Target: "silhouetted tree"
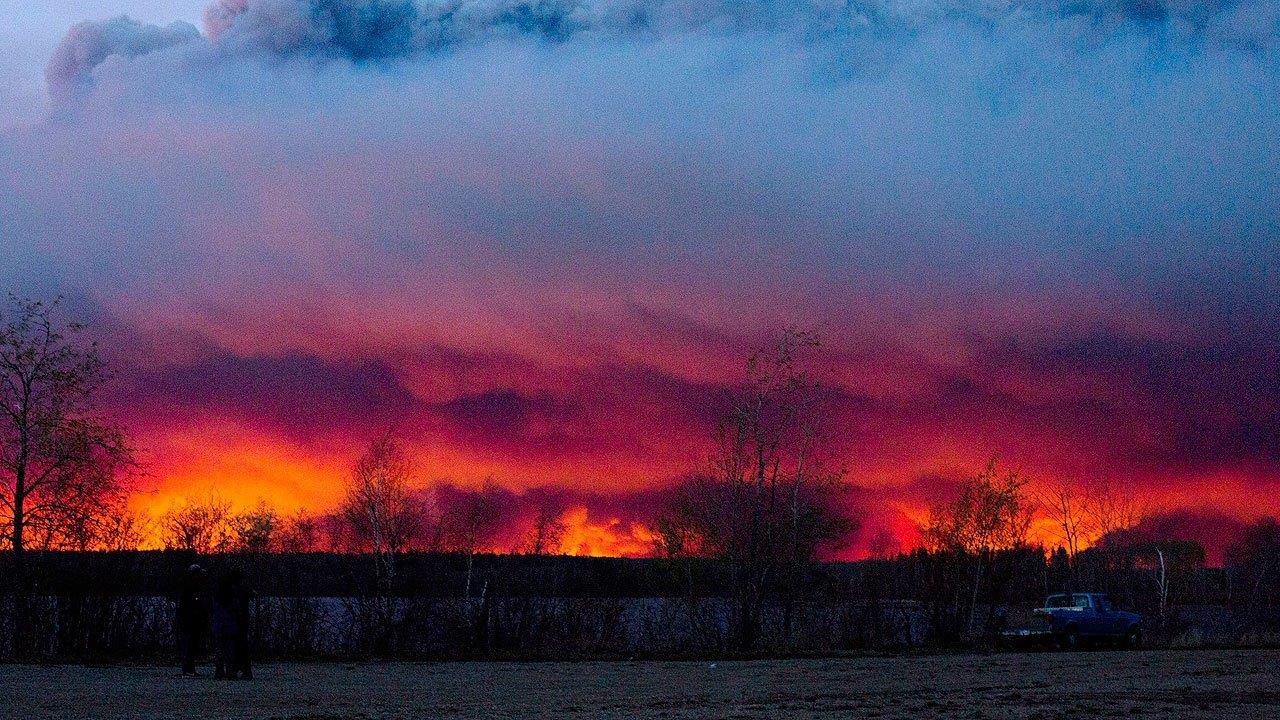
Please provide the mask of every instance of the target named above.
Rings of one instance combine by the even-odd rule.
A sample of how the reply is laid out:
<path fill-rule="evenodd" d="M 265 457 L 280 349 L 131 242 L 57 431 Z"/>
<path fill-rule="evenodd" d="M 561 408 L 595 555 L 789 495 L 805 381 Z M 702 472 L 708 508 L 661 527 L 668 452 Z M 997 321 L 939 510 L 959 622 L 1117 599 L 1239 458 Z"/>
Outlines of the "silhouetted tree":
<path fill-rule="evenodd" d="M 1040 506 L 1045 515 L 1053 522 L 1059 542 L 1065 553 L 1072 583 L 1079 583 L 1077 558 L 1081 549 L 1096 538 L 1096 522 L 1087 510 L 1087 499 L 1072 485 L 1063 481 L 1041 488 L 1037 495 Z"/>
<path fill-rule="evenodd" d="M 97 520 L 120 494 L 120 474 L 132 467 L 132 457 L 120 429 L 95 414 L 93 399 L 108 377 L 95 343 L 81 340 L 82 324 L 56 320 L 58 305 L 10 297 L 0 325 L 0 518 L 18 564 L 30 533 L 38 535 L 43 546 L 64 544 L 68 533 L 79 532 L 86 545 L 93 531 L 86 526 Z"/>
<path fill-rule="evenodd" d="M 1033 515 L 1033 506 L 1027 495 L 1027 480 L 1014 471 L 1001 471 L 993 458 L 983 471 L 963 482 L 956 497 L 932 507 L 922 532 L 925 542 L 933 550 L 952 554 L 960 560 L 971 558 L 974 562 L 968 602 L 968 628 L 972 631 L 976 622 L 978 598 L 984 579 L 990 574 L 999 551 L 1023 548 Z"/>
<path fill-rule="evenodd" d="M 1110 479 L 1103 478 L 1090 483 L 1085 487 L 1081 501 L 1081 506 L 1096 539 L 1104 539 L 1109 536 L 1136 527 L 1152 510 L 1147 501 L 1140 497 L 1133 488 Z"/>
<path fill-rule="evenodd" d="M 1227 561 L 1231 570 L 1239 579 L 1240 584 L 1235 605 L 1247 622 L 1269 630 L 1280 629 L 1280 525 L 1274 517 L 1267 517 L 1259 520 L 1248 528 L 1241 539 L 1228 550 Z"/>
<path fill-rule="evenodd" d="M 373 554 L 378 586 L 385 591 L 394 578 L 396 558 L 411 547 L 422 526 L 426 510 L 421 494 L 414 488 L 416 463 L 393 433 L 387 432 L 375 438 L 354 465 L 350 474 L 345 497 L 339 512 L 353 540 Z"/>
<path fill-rule="evenodd" d="M 110 549 L 134 549 L 142 542 L 145 523 L 127 507 L 126 499 L 122 493 L 113 490 L 81 496 L 68 495 L 63 501 L 60 516 L 55 523 L 37 523 L 28 527 L 26 541 L 27 549 L 83 551 Z"/>
<path fill-rule="evenodd" d="M 426 497 L 418 486 L 417 463 L 394 433 L 388 431 L 374 438 L 352 466 L 344 498 L 337 513 L 349 549 L 370 553 L 374 570 L 373 591 L 345 601 L 363 643 L 376 654 L 386 654 L 394 647 L 394 633 L 403 621 L 403 602 L 394 594 L 401 555 L 414 546 L 428 513 Z"/>
<path fill-rule="evenodd" d="M 320 519 L 305 510 L 300 510 L 293 515 L 283 520 L 278 535 L 278 544 L 282 552 L 293 553 L 307 553 L 316 552 L 321 549 L 321 538 L 323 531 L 322 523 Z"/>
<path fill-rule="evenodd" d="M 472 594 L 475 555 L 491 546 L 500 527 L 501 511 L 497 499 L 501 492 L 490 477 L 481 489 L 462 491 L 454 496 L 444 520 L 446 527 L 446 545 L 450 550 L 464 554 L 466 563 L 463 597 L 470 598 Z"/>
<path fill-rule="evenodd" d="M 533 555 L 544 555 L 559 554 L 563 538 L 567 530 L 563 517 L 565 509 L 560 497 L 548 492 L 538 493 L 534 500 L 534 514 L 530 536 L 525 545 L 525 551 Z"/>
<path fill-rule="evenodd" d="M 99 519 L 95 530 L 96 535 L 92 549 L 112 551 L 137 550 L 154 534 L 154 521 L 149 514 L 135 512 L 122 503 L 118 503 L 113 510 Z"/>
<path fill-rule="evenodd" d="M 36 535 L 43 546 L 90 544 L 98 517 L 120 494 L 120 477 L 132 464 L 132 455 L 119 428 L 96 414 L 93 399 L 108 377 L 95 343 L 81 339 L 82 324 L 57 320 L 58 302 L 50 304 L 10 296 L 0 319 L 0 523 L 7 534 L 15 572 L 14 651 L 22 655 L 26 650 L 27 603 L 30 579 L 24 557 L 30 535 Z"/>
<path fill-rule="evenodd" d="M 185 498 L 180 504 L 168 510 L 161 515 L 158 522 L 161 542 L 166 549 L 187 551 L 205 555 L 225 552 L 233 548 L 235 537 L 232 525 L 233 516 L 230 502 L 214 493 L 201 498 L 193 497 Z"/>
<path fill-rule="evenodd" d="M 753 649 L 760 630 L 764 589 L 770 580 L 781 584 L 785 597 L 787 626 L 799 583 L 821 546 L 845 537 L 853 524 L 842 505 L 844 469 L 831 462 L 825 388 L 803 366 L 804 355 L 818 347 L 817 341 L 801 331 L 787 331 L 771 347 L 752 353 L 747 362 L 745 383 L 734 395 L 718 426 L 707 469 L 683 485 L 656 524 L 661 552 L 669 557 L 696 556 L 720 558 L 728 563 L 733 576 L 735 644 L 742 651 Z"/>
<path fill-rule="evenodd" d="M 256 553 L 265 553 L 277 549 L 276 541 L 280 532 L 282 522 L 277 512 L 265 500 L 261 500 L 253 507 L 233 515 L 230 520 L 232 536 L 232 549 L 239 552 Z"/>
<path fill-rule="evenodd" d="M 964 481 L 957 496 L 951 500 L 932 507 L 922 533 L 926 542 L 935 549 L 964 551 L 973 554 L 1024 546 L 1034 510 L 1026 494 L 1027 480 L 1014 471 L 1001 472 L 994 458 L 982 472 Z"/>
<path fill-rule="evenodd" d="M 1167 619 L 1170 608 L 1178 599 L 1178 591 L 1189 589 L 1193 576 L 1205 566 L 1205 551 L 1201 545 L 1192 541 L 1176 540 L 1156 540 L 1118 543 L 1123 549 L 1132 567 L 1148 571 L 1157 591 L 1157 611 L 1162 623 Z"/>
<path fill-rule="evenodd" d="M 1075 565 L 1087 572 L 1096 589 L 1103 589 L 1114 594 L 1132 595 L 1135 589 L 1131 574 L 1134 560 L 1128 548 L 1137 540 L 1131 534 L 1153 510 L 1149 500 L 1141 496 L 1132 486 L 1104 477 L 1085 484 L 1081 492 L 1082 507 L 1092 534 L 1091 547 L 1084 558 L 1077 558 Z"/>

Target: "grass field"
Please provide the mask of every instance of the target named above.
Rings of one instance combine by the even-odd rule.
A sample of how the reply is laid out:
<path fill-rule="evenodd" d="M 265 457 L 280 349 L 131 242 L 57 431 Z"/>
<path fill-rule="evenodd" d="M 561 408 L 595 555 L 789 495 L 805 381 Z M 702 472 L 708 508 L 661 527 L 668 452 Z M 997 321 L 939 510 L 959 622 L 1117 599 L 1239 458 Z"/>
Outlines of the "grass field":
<path fill-rule="evenodd" d="M 445 718 L 725 718 L 1273 718 L 1280 717 L 1280 651 L 1141 651 L 892 657 L 821 660 L 720 662 L 446 663 L 274 664 L 260 666 L 255 682 L 218 683 L 208 678 L 174 678 L 170 669 L 154 667 L 0 666 L 0 717 L 7 718 Z"/>

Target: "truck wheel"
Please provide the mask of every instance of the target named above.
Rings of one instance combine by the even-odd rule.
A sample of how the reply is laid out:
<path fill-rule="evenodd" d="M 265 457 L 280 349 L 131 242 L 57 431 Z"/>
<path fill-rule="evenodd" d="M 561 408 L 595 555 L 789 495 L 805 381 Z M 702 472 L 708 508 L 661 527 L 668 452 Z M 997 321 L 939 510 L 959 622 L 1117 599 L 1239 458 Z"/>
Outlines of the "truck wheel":
<path fill-rule="evenodd" d="M 1060 638 L 1058 644 L 1059 649 L 1069 651 L 1074 651 L 1078 649 L 1080 645 L 1078 631 L 1074 628 L 1069 628 Z"/>
<path fill-rule="evenodd" d="M 1128 649 L 1137 649 L 1141 647 L 1141 632 L 1136 628 L 1131 628 L 1125 636 L 1124 646 Z"/>

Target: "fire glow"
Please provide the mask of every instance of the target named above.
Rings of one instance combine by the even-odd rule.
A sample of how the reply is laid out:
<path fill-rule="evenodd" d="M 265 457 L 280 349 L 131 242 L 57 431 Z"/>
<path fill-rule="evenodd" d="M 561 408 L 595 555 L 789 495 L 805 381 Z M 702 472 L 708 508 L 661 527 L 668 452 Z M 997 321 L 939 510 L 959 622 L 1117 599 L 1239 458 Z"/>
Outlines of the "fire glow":
<path fill-rule="evenodd" d="M 68 294 L 96 331 L 117 375 L 103 404 L 143 453 L 133 506 L 157 516 L 187 498 L 216 493 L 239 508 L 264 500 L 283 512 L 333 512 L 354 459 L 373 435 L 395 428 L 423 461 L 418 484 L 479 488 L 488 480 L 515 495 L 550 487 L 571 497 L 561 552 L 644 555 L 657 495 L 704 465 L 720 398 L 740 380 L 743 356 L 769 333 L 794 324 L 825 340 L 839 429 L 833 448 L 847 469 L 860 526 L 833 558 L 912 549 L 924 513 L 994 456 L 1041 484 L 1106 479 L 1133 489 L 1171 518 L 1193 511 L 1240 521 L 1280 512 L 1280 319 L 1275 201 L 1280 152 L 1274 28 L 1240 22 L 1235 4 L 1164 6 L 1160 18 L 1110 2 L 877 6 L 875 13 L 844 3 L 657 3 L 463 2 L 466 13 L 432 2 L 211 0 L 206 17 L 153 25 L 119 16 L 74 26 L 40 69 L 50 104 L 44 118 L 0 132 L 1 281 L 34 297 Z M 1226 525 L 1201 519 L 1183 525 L 1208 542 Z M 524 518 L 495 549 L 515 547 Z"/>

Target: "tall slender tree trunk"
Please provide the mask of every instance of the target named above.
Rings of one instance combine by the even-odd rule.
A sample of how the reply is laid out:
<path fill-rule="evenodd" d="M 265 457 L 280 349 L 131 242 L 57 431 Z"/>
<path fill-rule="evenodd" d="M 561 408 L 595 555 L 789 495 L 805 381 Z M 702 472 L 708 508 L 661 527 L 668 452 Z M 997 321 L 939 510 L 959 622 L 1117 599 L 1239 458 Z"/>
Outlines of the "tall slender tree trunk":
<path fill-rule="evenodd" d="M 740 615 L 739 649 L 744 653 L 752 650 L 756 639 L 759 620 L 759 608 L 762 601 L 762 583 L 757 585 L 757 565 L 761 563 L 762 541 L 761 515 L 766 475 L 766 460 L 764 442 L 758 436 L 754 439 L 755 449 L 755 478 L 751 506 L 751 525 L 748 546 L 748 553 L 743 573 L 741 610 Z"/>
<path fill-rule="evenodd" d="M 25 499 L 26 492 L 24 452 L 20 456 L 19 462 L 15 475 L 15 491 L 12 499 L 13 503 L 11 542 L 14 578 L 13 593 L 13 625 L 11 634 L 12 652 L 15 658 L 21 658 L 26 656 L 28 649 L 30 582 L 25 553 Z"/>
<path fill-rule="evenodd" d="M 464 589 L 464 598 L 469 600 L 471 596 L 471 590 L 473 570 L 474 551 L 469 551 L 467 555 L 466 570 Z"/>
<path fill-rule="evenodd" d="M 1159 574 L 1158 578 L 1159 594 L 1159 609 L 1160 621 L 1163 625 L 1165 621 L 1167 609 L 1168 589 L 1167 572 L 1165 556 L 1162 549 L 1157 548 L 1157 552 L 1159 563 Z"/>
<path fill-rule="evenodd" d="M 17 498 L 21 497 L 21 489 L 15 495 L 14 509 L 12 515 L 11 549 L 14 555 L 15 565 L 19 564 L 22 559 L 24 547 L 24 540 L 25 520 L 23 502 Z M 20 480 L 17 487 L 21 488 L 22 484 Z"/>
<path fill-rule="evenodd" d="M 973 591 L 971 601 L 969 615 L 969 632 L 972 633 L 975 627 L 976 615 L 976 608 L 978 601 L 979 590 L 982 576 L 983 562 L 982 551 L 978 551 L 977 560 Z"/>

